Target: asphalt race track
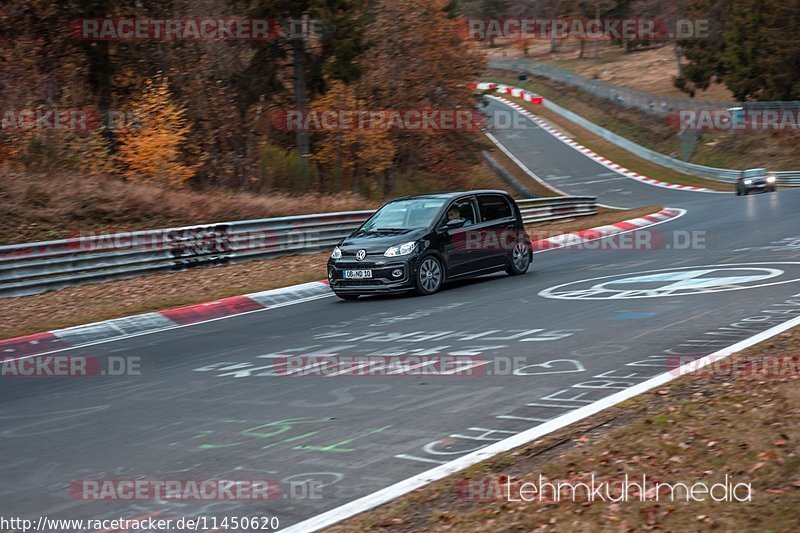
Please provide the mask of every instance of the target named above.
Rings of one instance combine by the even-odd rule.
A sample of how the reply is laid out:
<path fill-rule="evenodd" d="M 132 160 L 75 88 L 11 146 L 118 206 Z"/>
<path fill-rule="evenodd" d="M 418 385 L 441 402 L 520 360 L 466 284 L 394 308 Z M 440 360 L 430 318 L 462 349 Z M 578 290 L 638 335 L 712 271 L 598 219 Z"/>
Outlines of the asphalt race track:
<path fill-rule="evenodd" d="M 654 186 L 642 183 L 617 173 L 581 154 L 538 126 L 532 121 L 516 113 L 513 123 L 506 117 L 514 110 L 497 100 L 485 99 L 489 104 L 483 111 L 489 116 L 490 122 L 500 111 L 504 114 L 496 120 L 496 128 L 491 133 L 526 166 L 542 179 L 567 194 L 596 196 L 600 203 L 627 208 L 634 208 L 658 203 L 671 206 L 682 206 L 693 200 L 706 200 L 705 196 L 713 193 L 676 190 L 661 188 L 654 190 Z"/>
<path fill-rule="evenodd" d="M 228 516 L 278 516 L 283 528 L 546 421 L 670 369 L 677 356 L 700 357 L 800 314 L 800 190 L 749 196 L 676 191 L 643 184 L 614 174 L 532 125 L 529 130 L 495 130 L 496 137 L 533 171 L 569 193 L 596 195 L 602 203 L 620 206 L 663 205 L 688 210 L 676 220 L 614 239 L 538 254 L 528 275 L 513 278 L 501 275 L 460 283 L 430 297 L 394 296 L 343 302 L 333 297 L 64 352 L 75 355 L 141 358 L 141 376 L 43 379 L 2 378 L 0 413 L 1 478 L 0 515 L 76 518 Z M 273 501 L 88 501 L 70 496 L 69 486 L 75 480 L 100 479 L 202 480 L 208 479 L 276 479 L 284 491 Z M 488 370 L 487 375 L 291 377 L 275 371 L 280 355 L 358 355 L 375 354 L 472 356 Z M 507 358 L 517 358 L 518 376 L 501 370 Z M 635 247 L 624 240 L 643 233 Z"/>

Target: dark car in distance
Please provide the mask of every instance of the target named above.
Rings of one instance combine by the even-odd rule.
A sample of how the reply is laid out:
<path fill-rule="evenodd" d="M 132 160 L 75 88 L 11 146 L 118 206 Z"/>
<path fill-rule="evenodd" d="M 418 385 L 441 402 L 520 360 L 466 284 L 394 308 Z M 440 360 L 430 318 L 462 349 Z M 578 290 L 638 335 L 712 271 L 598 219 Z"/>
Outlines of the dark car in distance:
<path fill-rule="evenodd" d="M 775 192 L 776 188 L 776 176 L 767 173 L 766 169 L 760 168 L 756 169 L 743 170 L 737 180 L 736 187 L 736 195 L 747 195 L 751 192 L 755 191 L 762 192 Z"/>
<path fill-rule="evenodd" d="M 388 202 L 370 217 L 364 224 L 338 244 L 333 251 L 327 265 L 329 284 L 336 295 L 345 300 L 353 300 L 362 295 L 411 291 L 424 295 L 435 293 L 448 281 L 503 271 L 511 275 L 525 274 L 532 262 L 532 244 L 524 228 L 522 216 L 516 202 L 503 190 L 478 190 L 401 198 Z"/>

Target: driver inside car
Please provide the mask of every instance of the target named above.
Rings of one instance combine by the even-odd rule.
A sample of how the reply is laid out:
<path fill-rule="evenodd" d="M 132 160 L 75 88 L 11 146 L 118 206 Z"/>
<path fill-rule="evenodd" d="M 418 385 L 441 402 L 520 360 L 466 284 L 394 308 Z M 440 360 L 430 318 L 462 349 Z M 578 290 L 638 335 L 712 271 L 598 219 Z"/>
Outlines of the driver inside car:
<path fill-rule="evenodd" d="M 452 206 L 447 213 L 448 222 L 455 220 L 463 220 L 464 222 L 463 226 L 468 226 L 473 223 L 468 219 L 464 219 L 461 215 L 459 208 L 456 206 Z"/>

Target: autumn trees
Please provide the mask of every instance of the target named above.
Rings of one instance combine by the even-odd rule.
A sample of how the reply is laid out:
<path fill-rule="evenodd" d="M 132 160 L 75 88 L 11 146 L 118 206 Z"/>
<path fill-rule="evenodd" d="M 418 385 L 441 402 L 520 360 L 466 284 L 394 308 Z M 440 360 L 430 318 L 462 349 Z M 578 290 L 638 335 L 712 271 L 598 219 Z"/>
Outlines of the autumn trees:
<path fill-rule="evenodd" d="M 724 83 L 738 100 L 795 100 L 800 98 L 800 36 L 797 31 L 800 26 L 800 3 L 795 1 L 773 0 L 738 0 L 734 2 L 723 0 L 688 0 L 688 6 L 690 17 L 711 20 L 709 38 L 688 40 L 682 43 L 683 52 L 688 62 L 676 84 L 681 88 L 690 93 L 697 89 L 704 89 L 714 82 Z"/>
<path fill-rule="evenodd" d="M 279 112 L 331 108 L 364 110 L 473 109 L 467 84 L 481 72 L 482 62 L 454 30 L 453 9 L 445 0 L 396 2 L 384 0 L 187 0 L 178 4 L 168 0 L 75 0 L 64 4 L 46 0 L 8 0 L 0 8 L 0 100 L 10 109 L 91 109 L 97 114 L 97 122 L 85 130 L 64 132 L 0 130 L 0 154 L 21 164 L 52 168 L 73 168 L 88 172 L 110 172 L 129 180 L 154 181 L 169 186 L 216 186 L 263 191 L 277 188 L 300 192 L 315 189 L 323 191 L 352 190 L 377 196 L 425 179 L 444 187 L 469 168 L 477 139 L 474 132 L 434 130 L 419 131 L 367 128 L 356 131 L 338 131 L 276 128 L 270 117 Z M 190 19 L 195 17 L 267 19 L 278 22 L 281 31 L 263 40 L 86 39 L 76 35 L 73 27 L 86 17 L 108 19 Z"/>
<path fill-rule="evenodd" d="M 169 86 L 169 79 L 158 73 L 155 77 L 146 81 L 143 93 L 132 102 L 131 106 L 133 113 L 130 120 L 122 124 L 117 136 L 118 147 L 115 156 L 121 171 L 132 181 L 153 181 L 165 183 L 174 187 L 182 185 L 192 177 L 199 163 L 186 163 L 182 151 L 189 139 L 191 129 L 186 120 L 184 107 L 174 101 Z"/>
<path fill-rule="evenodd" d="M 479 76 L 483 62 L 457 34 L 454 21 L 448 17 L 446 0 L 410 0 L 401 4 L 390 0 L 378 0 L 372 8 L 371 21 L 365 34 L 366 51 L 362 56 L 363 74 L 351 84 L 336 86 L 332 95 L 317 102 L 316 108 L 330 106 L 332 98 L 340 98 L 338 103 L 364 110 L 379 110 L 472 109 L 474 105 L 467 83 Z M 398 181 L 417 180 L 434 180 L 443 188 L 459 179 L 459 174 L 464 173 L 475 160 L 477 137 L 467 128 L 432 128 L 428 129 L 375 129 L 347 135 L 323 132 L 320 137 L 320 161 L 337 166 L 335 145 L 343 142 L 355 150 L 356 160 L 367 164 L 370 172 L 364 173 L 365 167 L 357 166 L 353 170 L 351 187 L 388 193 L 394 191 Z M 373 180 L 368 185 L 362 182 L 367 178 Z"/>

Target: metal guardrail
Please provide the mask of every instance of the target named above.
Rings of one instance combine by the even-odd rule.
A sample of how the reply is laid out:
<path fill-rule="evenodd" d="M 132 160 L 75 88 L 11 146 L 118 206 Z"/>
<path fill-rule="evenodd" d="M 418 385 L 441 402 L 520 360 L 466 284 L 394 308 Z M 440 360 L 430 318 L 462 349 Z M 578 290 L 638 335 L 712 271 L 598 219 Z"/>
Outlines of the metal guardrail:
<path fill-rule="evenodd" d="M 800 171 L 777 171 L 771 173 L 776 175 L 778 185 L 783 186 L 800 187 Z"/>
<path fill-rule="evenodd" d="M 733 107 L 740 107 L 746 110 L 777 109 L 800 110 L 800 101 L 746 102 L 722 102 L 700 101 L 689 98 L 678 98 L 652 94 L 623 87 L 607 82 L 583 76 L 569 70 L 546 63 L 527 58 L 495 58 L 488 61 L 489 68 L 509 70 L 544 77 L 582 90 L 595 96 L 651 114 L 664 116 L 675 110 L 703 110 L 726 109 Z"/>
<path fill-rule="evenodd" d="M 602 127 L 548 100 L 544 100 L 543 104 L 545 108 L 549 109 L 598 136 L 635 155 L 684 174 L 703 177 L 716 181 L 733 184 L 741 177 L 745 170 L 715 168 L 683 161 L 642 146 L 624 137 Z M 800 171 L 788 171 L 784 172 L 770 172 L 776 175 L 778 186 L 800 186 Z"/>
<path fill-rule="evenodd" d="M 726 183 L 735 183 L 741 174 L 740 170 L 723 169 L 694 164 L 671 157 L 651 149 L 642 146 L 626 138 L 600 126 L 546 99 L 543 103 L 544 107 L 556 113 L 596 135 L 637 156 L 685 174 L 699 176 Z"/>
<path fill-rule="evenodd" d="M 84 284 L 131 278 L 151 273 L 266 259 L 289 254 L 314 253 L 330 248 L 361 225 L 375 211 L 351 211 L 220 223 L 185 227 L 99 235 L 92 234 L 60 240 L 0 246 L 0 297 L 17 297 Z M 589 197 L 555 197 L 518 201 L 525 222 L 529 223 L 596 214 L 596 199 Z"/>
<path fill-rule="evenodd" d="M 541 198 L 521 200 L 517 200 L 523 220 L 527 224 L 548 221 L 552 221 L 581 216 L 593 215 L 597 213 L 596 197 L 576 196 L 565 196 L 563 197 Z"/>

